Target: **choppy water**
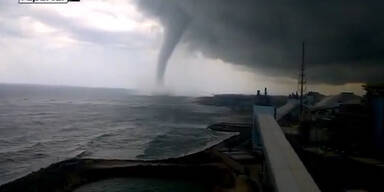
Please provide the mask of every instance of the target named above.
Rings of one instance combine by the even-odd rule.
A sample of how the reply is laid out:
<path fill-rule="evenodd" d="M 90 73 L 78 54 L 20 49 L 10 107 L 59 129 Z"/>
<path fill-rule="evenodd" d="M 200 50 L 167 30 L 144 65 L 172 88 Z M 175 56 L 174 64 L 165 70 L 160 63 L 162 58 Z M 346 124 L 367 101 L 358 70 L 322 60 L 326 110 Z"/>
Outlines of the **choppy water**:
<path fill-rule="evenodd" d="M 161 159 L 180 156 L 196 152 L 230 137 L 231 135 L 207 130 L 206 126 L 212 123 L 229 119 L 230 110 L 224 108 L 207 106 L 196 104 L 192 98 L 163 96 L 137 96 L 126 90 L 110 89 L 93 89 L 57 87 L 8 85 L 0 85 L 0 185 L 20 177 L 56 162 L 71 158 L 136 159 Z"/>

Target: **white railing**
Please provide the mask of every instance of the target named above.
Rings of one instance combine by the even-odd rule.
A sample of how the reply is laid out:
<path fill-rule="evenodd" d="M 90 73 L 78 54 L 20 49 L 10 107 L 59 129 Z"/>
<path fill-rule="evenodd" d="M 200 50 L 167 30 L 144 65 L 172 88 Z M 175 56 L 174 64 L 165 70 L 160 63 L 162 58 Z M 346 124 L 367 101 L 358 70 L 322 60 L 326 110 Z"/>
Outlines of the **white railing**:
<path fill-rule="evenodd" d="M 253 139 L 253 143 L 259 144 L 264 153 L 274 187 L 277 192 L 318 192 L 320 191 L 317 185 L 312 178 L 288 141 L 285 136 L 282 130 L 276 121 L 273 114 L 274 108 L 268 109 L 264 106 L 254 106 L 254 114 Z"/>

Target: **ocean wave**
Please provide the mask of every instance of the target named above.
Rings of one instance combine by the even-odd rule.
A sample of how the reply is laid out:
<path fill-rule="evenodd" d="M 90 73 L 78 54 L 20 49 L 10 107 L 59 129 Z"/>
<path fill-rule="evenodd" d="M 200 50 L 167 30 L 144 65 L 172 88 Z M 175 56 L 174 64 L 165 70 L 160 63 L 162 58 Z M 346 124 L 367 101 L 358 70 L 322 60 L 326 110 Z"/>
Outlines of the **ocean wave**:
<path fill-rule="evenodd" d="M 81 158 L 88 155 L 87 153 L 89 153 L 85 150 L 81 150 L 77 151 L 77 154 L 72 157 L 74 158 Z"/>
<path fill-rule="evenodd" d="M 192 128 L 190 129 L 174 129 L 167 133 L 156 137 L 148 144 L 143 153 L 137 156 L 138 159 L 147 160 L 159 160 L 163 159 L 176 158 L 196 153 L 207 149 L 237 134 L 238 133 L 232 133 L 216 132 L 211 130 L 205 129 L 196 129 Z"/>
<path fill-rule="evenodd" d="M 12 145 L 14 146 L 4 149 L 0 150 L 0 156 L 5 155 L 11 155 L 15 153 L 30 153 L 34 151 L 40 151 L 51 148 L 54 145 L 60 143 L 65 143 L 72 142 L 71 140 L 67 139 L 47 139 L 45 140 L 41 140 L 34 142 L 27 143 L 16 145 Z"/>

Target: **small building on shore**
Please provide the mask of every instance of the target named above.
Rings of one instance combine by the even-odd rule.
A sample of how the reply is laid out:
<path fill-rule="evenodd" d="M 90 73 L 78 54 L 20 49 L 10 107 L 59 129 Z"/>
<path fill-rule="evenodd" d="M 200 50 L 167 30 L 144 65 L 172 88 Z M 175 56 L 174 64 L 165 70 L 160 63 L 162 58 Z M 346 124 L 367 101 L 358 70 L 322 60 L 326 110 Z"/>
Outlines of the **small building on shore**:
<path fill-rule="evenodd" d="M 334 118 L 335 114 L 339 113 L 343 111 L 345 112 L 349 109 L 355 108 L 361 105 L 362 103 L 362 97 L 358 96 L 353 93 L 349 92 L 343 92 L 343 93 L 336 95 L 330 96 L 323 98 L 320 102 L 316 103 L 313 107 L 310 108 L 312 115 L 312 119 L 315 120 L 320 118 L 323 119 L 329 119 Z"/>

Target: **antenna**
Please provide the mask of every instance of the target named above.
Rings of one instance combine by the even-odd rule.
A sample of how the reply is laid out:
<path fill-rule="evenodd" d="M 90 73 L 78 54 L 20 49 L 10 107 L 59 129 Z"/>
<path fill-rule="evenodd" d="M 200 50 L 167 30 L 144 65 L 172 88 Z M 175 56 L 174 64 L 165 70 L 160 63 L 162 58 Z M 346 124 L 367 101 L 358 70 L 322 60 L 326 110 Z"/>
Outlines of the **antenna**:
<path fill-rule="evenodd" d="M 303 111 L 303 100 L 306 83 L 305 76 L 305 41 L 303 41 L 302 44 L 302 62 L 300 68 L 299 82 L 300 94 L 300 115 L 302 115 Z"/>

